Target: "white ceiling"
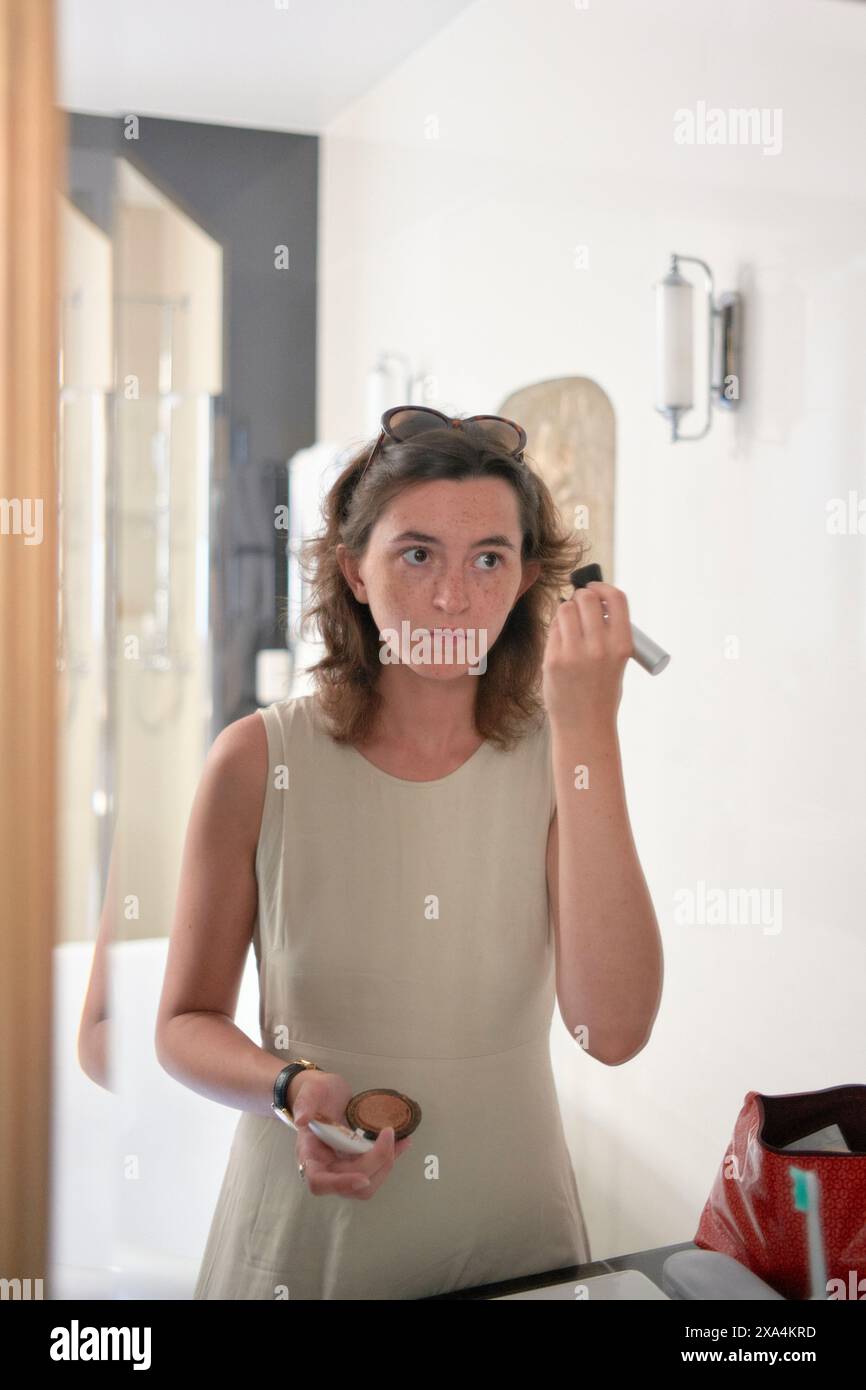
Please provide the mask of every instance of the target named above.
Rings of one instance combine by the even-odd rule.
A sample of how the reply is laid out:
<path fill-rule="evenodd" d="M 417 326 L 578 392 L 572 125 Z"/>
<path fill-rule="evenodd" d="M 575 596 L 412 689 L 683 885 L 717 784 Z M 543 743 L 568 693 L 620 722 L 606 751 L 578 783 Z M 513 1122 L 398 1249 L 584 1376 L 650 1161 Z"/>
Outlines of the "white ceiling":
<path fill-rule="evenodd" d="M 315 134 L 475 1 L 471 0 L 58 0 L 58 105 L 70 110 L 100 114 L 138 114 Z"/>

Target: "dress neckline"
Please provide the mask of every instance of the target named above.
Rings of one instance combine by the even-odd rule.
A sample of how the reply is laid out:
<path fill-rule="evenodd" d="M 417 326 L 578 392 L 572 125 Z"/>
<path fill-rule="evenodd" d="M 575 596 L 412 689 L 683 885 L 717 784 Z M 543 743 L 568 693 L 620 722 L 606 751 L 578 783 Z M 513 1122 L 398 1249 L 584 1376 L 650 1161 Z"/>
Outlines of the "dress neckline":
<path fill-rule="evenodd" d="M 320 713 L 316 705 L 315 693 L 308 693 L 303 699 L 309 717 L 316 732 L 326 739 L 331 746 L 340 748 L 350 756 L 353 761 L 367 769 L 373 776 L 396 785 L 408 787 L 437 787 L 448 785 L 466 774 L 467 770 L 476 766 L 489 755 L 494 748 L 489 739 L 485 739 L 473 753 L 464 762 L 451 772 L 440 778 L 422 780 L 401 778 L 387 772 L 375 764 L 351 744 L 336 744 L 326 728 L 322 727 Z"/>
<path fill-rule="evenodd" d="M 488 740 L 484 740 L 470 757 L 449 773 L 439 778 L 422 780 L 402 778 L 389 773 L 375 764 L 351 744 L 344 745 L 355 759 L 365 765 L 373 774 L 390 782 L 409 787 L 433 787 L 451 783 L 480 761 L 483 754 L 489 750 L 491 746 Z"/>

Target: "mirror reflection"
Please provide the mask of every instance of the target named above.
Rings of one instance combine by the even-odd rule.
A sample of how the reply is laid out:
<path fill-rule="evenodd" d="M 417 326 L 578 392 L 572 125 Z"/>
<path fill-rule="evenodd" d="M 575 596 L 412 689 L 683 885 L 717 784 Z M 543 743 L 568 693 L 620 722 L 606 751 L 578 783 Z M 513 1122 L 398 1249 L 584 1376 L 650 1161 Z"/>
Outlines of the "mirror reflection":
<path fill-rule="evenodd" d="M 851 1297 L 866 1273 L 866 1090 L 861 1082 L 863 934 L 858 921 L 862 693 L 858 387 L 849 364 L 863 355 L 861 204 L 820 154 L 854 141 L 858 99 L 849 88 L 843 132 L 826 115 L 831 79 L 809 56 L 818 34 L 840 63 L 864 19 L 855 6 L 798 6 L 780 59 L 771 25 L 755 24 L 745 57 L 706 4 L 645 13 L 635 1 L 533 12 L 525 2 L 255 8 L 101 6 L 103 26 L 59 6 L 60 105 L 67 115 L 66 184 L 59 202 L 58 480 L 59 860 L 51 1297 L 240 1300 L 478 1297 Z"/>

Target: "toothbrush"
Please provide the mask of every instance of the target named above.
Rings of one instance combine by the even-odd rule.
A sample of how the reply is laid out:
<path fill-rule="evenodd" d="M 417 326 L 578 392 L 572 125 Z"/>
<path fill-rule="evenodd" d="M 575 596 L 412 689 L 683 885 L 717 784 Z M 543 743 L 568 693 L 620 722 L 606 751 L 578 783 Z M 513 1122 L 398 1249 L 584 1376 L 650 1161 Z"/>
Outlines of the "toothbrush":
<path fill-rule="evenodd" d="M 820 1181 L 814 1172 L 791 1167 L 789 1171 L 793 1187 L 793 1201 L 794 1209 L 805 1213 L 809 1258 L 811 1290 L 810 1299 L 826 1300 L 827 1283 L 826 1260 L 820 1222 Z"/>
<path fill-rule="evenodd" d="M 352 1156 L 369 1152 L 375 1145 L 359 1130 L 352 1130 L 346 1126 L 316 1119 L 308 1121 L 308 1127 L 314 1135 L 338 1154 Z M 275 1114 L 289 1127 L 298 1132 L 298 1127 L 289 1117 L 286 1111 L 275 1110 Z"/>
<path fill-rule="evenodd" d="M 347 1126 L 314 1120 L 309 1120 L 308 1127 L 319 1139 L 339 1154 L 352 1156 L 369 1152 L 375 1145 L 359 1130 L 352 1131 Z"/>

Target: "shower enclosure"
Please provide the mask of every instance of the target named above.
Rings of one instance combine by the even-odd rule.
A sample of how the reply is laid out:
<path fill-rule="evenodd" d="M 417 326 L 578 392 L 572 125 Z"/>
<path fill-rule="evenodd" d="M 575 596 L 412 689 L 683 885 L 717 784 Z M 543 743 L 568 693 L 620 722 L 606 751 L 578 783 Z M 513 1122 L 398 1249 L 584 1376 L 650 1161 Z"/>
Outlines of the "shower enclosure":
<path fill-rule="evenodd" d="M 125 158 L 114 160 L 113 223 L 110 235 L 66 198 L 61 198 L 62 257 L 57 451 L 59 502 L 58 666 L 60 675 L 59 925 L 55 956 L 57 997 L 54 1093 L 63 1098 L 54 1133 L 52 1297 L 113 1296 L 126 1264 L 119 1252 L 152 1235 L 156 1208 L 147 1182 L 129 1182 L 123 1156 L 144 1153 L 148 1140 L 135 1133 L 137 1087 L 154 1068 L 152 1020 L 136 1015 L 130 998 L 146 984 L 148 1008 L 155 1010 L 190 807 L 222 711 L 214 708 L 225 459 L 220 407 L 223 390 L 223 250 L 211 236 Z M 88 1042 L 99 1026 L 106 1035 L 101 1051 Z"/>

